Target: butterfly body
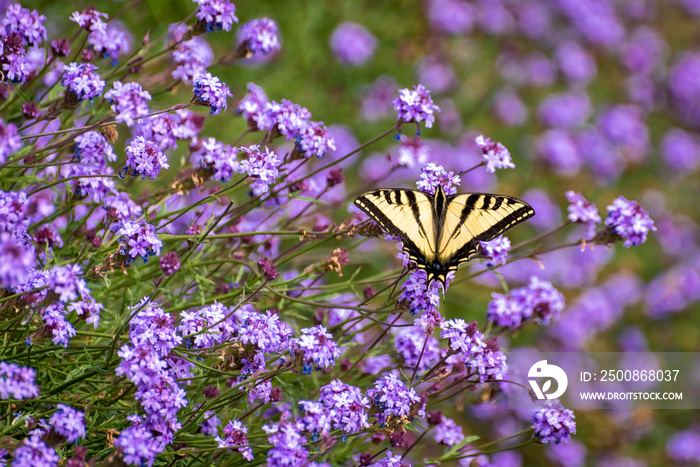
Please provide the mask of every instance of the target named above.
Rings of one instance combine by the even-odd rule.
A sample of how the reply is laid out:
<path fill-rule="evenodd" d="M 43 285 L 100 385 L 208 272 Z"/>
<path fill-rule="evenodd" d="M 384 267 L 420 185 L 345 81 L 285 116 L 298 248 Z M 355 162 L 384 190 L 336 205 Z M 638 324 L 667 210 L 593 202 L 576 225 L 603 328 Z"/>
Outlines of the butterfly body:
<path fill-rule="evenodd" d="M 403 249 L 419 268 L 426 271 L 429 285 L 434 279 L 445 286 L 446 276 L 477 253 L 480 241 L 490 241 L 516 225 L 535 215 L 533 208 L 520 199 L 508 196 L 484 193 L 469 193 L 446 195 L 442 187 L 438 186 L 434 195 L 415 190 L 403 189 L 378 189 L 366 192 L 355 199 L 355 204 L 375 221 L 390 235 L 398 237 L 402 240 Z"/>

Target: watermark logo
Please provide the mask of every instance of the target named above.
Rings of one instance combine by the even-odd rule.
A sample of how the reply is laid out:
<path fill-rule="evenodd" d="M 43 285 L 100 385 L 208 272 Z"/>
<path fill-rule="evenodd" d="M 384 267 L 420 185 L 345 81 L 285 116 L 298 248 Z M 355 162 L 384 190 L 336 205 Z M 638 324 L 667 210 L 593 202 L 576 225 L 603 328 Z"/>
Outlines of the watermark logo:
<path fill-rule="evenodd" d="M 546 360 L 541 360 L 532 365 L 528 373 L 529 383 L 538 399 L 542 400 L 549 399 L 555 399 L 561 397 L 567 389 L 568 382 L 568 378 L 563 369 L 556 365 L 548 364 Z M 552 379 L 557 382 L 556 392 L 548 393 L 551 387 Z M 548 378 L 540 388 L 537 381 L 531 378 Z"/>

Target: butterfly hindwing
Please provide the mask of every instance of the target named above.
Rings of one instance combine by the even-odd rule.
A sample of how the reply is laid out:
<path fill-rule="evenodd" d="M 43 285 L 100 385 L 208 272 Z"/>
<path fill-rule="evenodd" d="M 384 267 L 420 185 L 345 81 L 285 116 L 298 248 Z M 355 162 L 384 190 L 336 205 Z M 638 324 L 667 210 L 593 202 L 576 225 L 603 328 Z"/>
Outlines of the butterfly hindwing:
<path fill-rule="evenodd" d="M 436 256 L 436 236 L 435 225 L 432 207 L 432 197 L 419 191 L 403 189 L 381 189 L 364 193 L 355 199 L 355 205 L 366 213 L 374 220 L 390 235 L 400 237 L 403 243 L 403 248 L 417 264 L 424 265 L 433 261 Z"/>
<path fill-rule="evenodd" d="M 469 260 L 476 252 L 480 241 L 490 241 L 516 225 L 528 219 L 534 215 L 534 210 L 525 202 L 517 198 L 507 196 L 482 193 L 466 193 L 448 197 L 448 203 L 438 242 L 437 258 L 439 262 L 446 265 L 452 270 L 456 269 L 460 264 Z"/>

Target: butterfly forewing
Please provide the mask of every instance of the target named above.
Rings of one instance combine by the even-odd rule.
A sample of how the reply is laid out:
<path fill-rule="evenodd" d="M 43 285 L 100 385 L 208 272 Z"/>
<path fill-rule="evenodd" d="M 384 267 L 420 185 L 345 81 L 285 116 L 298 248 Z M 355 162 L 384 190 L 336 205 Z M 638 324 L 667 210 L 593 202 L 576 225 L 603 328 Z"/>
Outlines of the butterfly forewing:
<path fill-rule="evenodd" d="M 436 256 L 436 235 L 432 207 L 432 199 L 427 195 L 419 191 L 399 189 L 383 189 L 364 193 L 355 200 L 355 204 L 372 218 L 389 234 L 402 239 L 404 249 L 414 261 L 421 265 L 434 261 Z"/>

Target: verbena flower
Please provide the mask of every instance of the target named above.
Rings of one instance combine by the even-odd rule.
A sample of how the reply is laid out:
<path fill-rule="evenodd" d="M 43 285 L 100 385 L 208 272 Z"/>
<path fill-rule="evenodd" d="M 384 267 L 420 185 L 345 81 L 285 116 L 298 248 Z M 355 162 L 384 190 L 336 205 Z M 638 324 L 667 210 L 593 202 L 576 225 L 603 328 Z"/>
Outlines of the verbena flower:
<path fill-rule="evenodd" d="M 596 225 L 602 221 L 598 213 L 597 207 L 592 203 L 588 201 L 580 194 L 573 191 L 567 191 L 566 196 L 570 204 L 567 208 L 569 221 L 585 224 L 587 227 L 587 235 L 592 236 L 595 231 Z"/>
<path fill-rule="evenodd" d="M 278 37 L 278 29 L 274 20 L 267 18 L 263 18 L 253 20 L 242 25 L 238 32 L 238 43 L 246 52 L 247 58 L 258 54 L 267 55 L 276 50 L 280 50 L 280 45 Z"/>
<path fill-rule="evenodd" d="M 421 169 L 420 179 L 417 183 L 417 187 L 422 191 L 430 194 L 434 194 L 439 184 L 443 189 L 446 195 L 451 195 L 456 194 L 456 187 L 461 184 L 461 180 L 460 176 L 452 171 L 447 171 L 441 166 L 431 162 L 426 167 Z"/>
<path fill-rule="evenodd" d="M 418 396 L 413 388 L 407 388 L 405 384 L 393 373 L 389 373 L 375 381 L 374 388 L 367 391 L 367 395 L 372 401 L 375 406 L 379 407 L 382 413 L 380 420 L 383 424 L 387 417 L 391 416 L 400 418 L 408 416 L 411 411 L 412 405 L 420 401 L 420 397 Z"/>
<path fill-rule="evenodd" d="M 47 39 L 47 32 L 43 24 L 47 16 L 41 15 L 35 10 L 31 10 L 24 8 L 19 4 L 10 4 L 7 8 L 1 23 L 3 30 L 3 35 L 9 35 L 13 33 L 19 34 L 29 45 L 37 45 Z"/>
<path fill-rule="evenodd" d="M 102 18 L 106 19 L 108 15 L 98 12 L 93 9 L 89 9 L 81 13 L 75 12 L 71 18 L 85 29 L 89 30 L 88 40 L 89 48 L 100 56 L 109 57 L 115 65 L 121 55 L 129 53 L 131 49 L 131 36 L 118 21 L 111 21 L 107 24 Z"/>
<path fill-rule="evenodd" d="M 77 315 L 86 320 L 86 324 L 93 324 L 94 329 L 98 329 L 100 318 L 100 313 L 104 306 L 100 303 L 96 302 L 92 296 L 86 299 L 70 303 L 66 306 L 68 311 L 75 311 Z"/>
<path fill-rule="evenodd" d="M 177 66 L 172 73 L 172 78 L 182 80 L 184 83 L 191 84 L 195 77 L 206 72 L 206 68 L 210 65 L 214 58 L 213 52 L 207 41 L 199 37 L 193 37 L 192 39 L 179 43 L 172 53 L 172 58 Z M 174 29 L 172 24 L 170 28 L 172 32 Z"/>
<path fill-rule="evenodd" d="M 52 340 L 54 344 L 67 347 L 72 337 L 74 337 L 77 333 L 77 332 L 70 322 L 66 320 L 66 315 L 67 311 L 64 304 L 60 303 L 55 303 L 48 306 L 41 311 L 41 316 L 47 328 L 52 333 Z"/>
<path fill-rule="evenodd" d="M 274 152 L 265 147 L 265 152 L 261 152 L 258 145 L 250 145 L 252 146 L 239 148 L 248 154 L 248 158 L 240 162 L 239 169 L 239 173 L 245 173 L 253 179 L 251 186 L 252 191 L 255 196 L 260 196 L 268 192 L 270 187 L 276 180 L 279 176 L 278 167 L 282 164 Z"/>
<path fill-rule="evenodd" d="M 279 353 L 289 349 L 290 341 L 292 330 L 289 325 L 281 321 L 278 315 L 270 312 L 262 313 L 255 311 L 246 311 L 242 309 L 235 314 L 240 321 L 238 339 L 244 344 L 252 344 L 265 353 Z"/>
<path fill-rule="evenodd" d="M 133 426 L 122 431 L 114 443 L 115 447 L 119 448 L 123 454 L 123 460 L 128 465 L 142 466 L 144 465 L 151 466 L 155 460 L 156 456 L 163 451 L 164 446 L 160 446 L 156 439 L 153 438 L 151 431 L 142 426 Z"/>
<path fill-rule="evenodd" d="M 221 424 L 220 420 L 213 411 L 206 411 L 203 416 L 204 420 L 200 429 L 201 432 L 207 434 L 211 436 L 217 436 L 218 432 L 218 429 Z"/>
<path fill-rule="evenodd" d="M 667 166 L 678 173 L 689 172 L 695 171 L 700 165 L 700 141 L 695 134 L 676 128 L 672 128 L 665 133 L 661 141 L 660 146 L 661 154 Z"/>
<path fill-rule="evenodd" d="M 422 270 L 415 270 L 401 286 L 401 294 L 399 297 L 399 302 L 404 303 L 409 309 L 413 315 L 422 313 L 429 314 L 436 312 L 439 307 L 440 301 L 440 287 L 437 282 L 432 282 L 429 288 L 427 285 L 427 274 Z"/>
<path fill-rule="evenodd" d="M 484 335 L 478 329 L 478 324 L 475 322 L 468 323 L 461 319 L 455 319 L 446 321 L 440 325 L 441 330 L 440 337 L 449 340 L 449 345 L 453 352 L 458 352 L 467 356 L 477 352 L 486 347 L 484 340 Z"/>
<path fill-rule="evenodd" d="M 209 348 L 222 343 L 228 342 L 234 336 L 238 329 L 238 324 L 230 309 L 215 301 L 213 304 L 196 311 L 183 311 L 181 315 L 181 319 L 178 330 L 184 338 L 187 347 L 202 348 Z M 194 337 L 188 337 L 192 334 L 196 334 Z M 207 331 L 203 332 L 206 327 Z"/>
<path fill-rule="evenodd" d="M 217 443 L 220 448 L 225 448 L 241 446 L 237 449 L 247 461 L 252 461 L 254 458 L 252 450 L 248 445 L 247 447 L 248 441 L 247 437 L 248 429 L 238 420 L 233 420 L 228 422 L 227 426 L 223 429 L 224 439 L 218 436 L 215 438 Z"/>
<path fill-rule="evenodd" d="M 80 276 L 83 274 L 82 267 L 76 264 L 68 264 L 64 266 L 54 266 L 49 272 L 49 288 L 58 295 L 61 302 L 66 303 L 74 301 L 80 297 L 89 297 L 90 293 L 85 280 Z"/>
<path fill-rule="evenodd" d="M 269 466 L 303 467 L 308 465 L 308 450 L 302 446 L 306 443 L 306 438 L 300 433 L 301 429 L 298 424 L 292 421 L 283 420 L 279 423 L 268 424 L 261 427 L 268 435 L 268 441 L 273 447 L 267 452 L 267 460 Z"/>
<path fill-rule="evenodd" d="M 396 166 L 412 168 L 416 165 L 422 166 L 427 163 L 429 155 L 429 150 L 427 146 L 423 144 L 420 137 L 408 137 L 405 135 L 401 135 L 400 142 L 401 143 L 398 149 L 398 157 L 392 161 Z"/>
<path fill-rule="evenodd" d="M 323 157 L 329 150 L 335 150 L 336 146 L 333 138 L 330 134 L 327 127 L 321 122 L 308 122 L 300 132 L 299 141 L 297 145 L 301 152 L 307 157 L 315 156 L 319 158 Z"/>
<path fill-rule="evenodd" d="M 478 147 L 482 150 L 483 156 L 482 160 L 486 163 L 486 168 L 487 172 L 494 173 L 496 169 L 516 168 L 511 159 L 510 153 L 505 146 L 498 142 L 492 142 L 489 138 L 485 138 L 482 134 L 476 137 L 475 141 Z"/>
<path fill-rule="evenodd" d="M 49 283 L 49 272 L 35 269 L 33 268 L 26 269 L 26 278 L 12 289 L 14 293 L 23 293 L 22 300 L 26 303 L 31 305 L 43 301 L 46 297 L 48 292 L 47 287 Z M 30 290 L 42 288 L 45 289 L 34 292 L 29 292 Z"/>
<path fill-rule="evenodd" d="M 132 201 L 127 192 L 119 192 L 109 196 L 105 200 L 103 206 L 110 218 L 122 221 L 133 221 L 142 215 L 143 210 L 141 206 Z"/>
<path fill-rule="evenodd" d="M 547 126 L 563 128 L 572 128 L 581 127 L 590 115 L 592 110 L 589 97 L 583 93 L 563 93 L 559 94 L 553 94 L 544 99 L 538 107 L 537 115 L 540 122 Z"/>
<path fill-rule="evenodd" d="M 80 135 L 75 138 L 75 145 L 74 152 L 77 158 L 82 164 L 89 165 L 93 165 L 104 168 L 106 161 L 114 162 L 118 159 L 112 147 L 103 135 L 95 131 L 90 131 Z"/>
<path fill-rule="evenodd" d="M 552 443 L 556 444 L 568 442 L 572 434 L 576 434 L 576 426 L 575 417 L 573 411 L 569 409 L 565 409 L 558 400 L 545 401 L 545 407 L 536 411 L 532 417 L 532 421 L 534 430 L 533 437 L 537 442 L 544 444 Z"/>
<path fill-rule="evenodd" d="M 5 122 L 4 120 L 0 119 L 0 164 L 4 164 L 8 157 L 17 152 L 22 146 L 21 136 L 19 134 L 17 128 L 14 124 Z"/>
<path fill-rule="evenodd" d="M 373 56 L 377 43 L 377 39 L 372 35 L 368 29 L 361 25 L 350 22 L 343 22 L 334 31 L 330 39 L 331 49 L 338 60 L 342 63 L 356 66 L 364 64 Z"/>
<path fill-rule="evenodd" d="M 125 166 L 120 171 L 120 175 L 127 174 L 134 176 L 140 176 L 144 179 L 155 179 L 162 169 L 167 169 L 170 167 L 166 156 L 153 142 L 145 140 L 142 136 L 137 136 L 131 140 L 125 151 L 127 158 Z"/>
<path fill-rule="evenodd" d="M 84 417 L 84 413 L 64 404 L 58 404 L 56 412 L 50 417 L 49 422 L 57 433 L 64 437 L 69 442 L 73 443 L 85 437 L 86 433 Z"/>
<path fill-rule="evenodd" d="M 101 95 L 106 83 L 95 71 L 97 67 L 88 63 L 72 63 L 64 67 L 61 80 L 61 84 L 65 87 L 77 97 L 79 101 L 88 100 L 92 100 Z"/>
<path fill-rule="evenodd" d="M 463 363 L 471 370 L 475 370 L 481 383 L 498 380 L 502 381 L 507 379 L 508 373 L 507 357 L 499 347 L 495 337 L 486 341 L 486 346 L 473 354 L 469 358 L 463 359 Z"/>
<path fill-rule="evenodd" d="M 193 159 L 199 166 L 213 171 L 213 178 L 224 183 L 228 182 L 235 173 L 239 173 L 240 169 L 240 163 L 237 159 L 237 155 L 238 149 L 220 142 L 213 138 L 206 138 L 201 143 L 201 149 L 192 154 Z"/>
<path fill-rule="evenodd" d="M 36 265 L 36 258 L 33 250 L 27 247 L 25 243 L 19 241 L 6 232 L 0 233 L 0 286 L 4 288 L 13 288 L 25 281 L 29 273 L 29 269 Z"/>
<path fill-rule="evenodd" d="M 398 113 L 398 120 L 405 122 L 414 122 L 418 123 L 424 120 L 426 128 L 431 128 L 435 120 L 434 113 L 440 111 L 439 107 L 433 103 L 430 93 L 422 84 L 417 84 L 413 90 L 406 88 L 399 90 L 399 97 L 393 101 L 394 108 Z"/>
<path fill-rule="evenodd" d="M 613 204 L 607 207 L 608 212 L 608 216 L 605 221 L 605 225 L 613 232 L 619 236 L 624 240 L 623 246 L 627 248 L 639 245 L 645 242 L 649 232 L 657 230 L 652 219 L 650 218 L 648 213 L 635 201 L 630 201 L 621 196 L 614 200 Z"/>
<path fill-rule="evenodd" d="M 496 265 L 505 265 L 511 248 L 511 241 L 506 237 L 502 235 L 489 242 L 480 241 L 479 243 L 481 248 L 481 254 L 485 259 L 487 267 L 492 267 Z"/>
<path fill-rule="evenodd" d="M 130 127 L 134 124 L 136 119 L 147 116 L 149 112 L 147 101 L 151 101 L 152 97 L 150 93 L 142 88 L 140 84 L 136 82 L 123 83 L 120 81 L 114 81 L 112 89 L 105 93 L 105 98 L 109 100 L 112 105 L 112 109 L 116 114 L 116 122 L 123 122 Z"/>
<path fill-rule="evenodd" d="M 460 443 L 464 438 L 462 427 L 456 424 L 452 419 L 448 418 L 443 415 L 439 423 L 435 427 L 433 433 L 433 438 L 435 442 L 447 445 L 448 446 L 454 446 Z"/>
<path fill-rule="evenodd" d="M 329 384 L 321 387 L 319 401 L 323 403 L 329 410 L 329 415 L 333 428 L 342 430 L 347 433 L 354 433 L 369 427 L 368 416 L 367 411 L 370 406 L 368 398 L 362 395 L 362 391 L 358 388 L 344 383 L 340 380 L 334 380 Z"/>
<path fill-rule="evenodd" d="M 236 109 L 236 113 L 242 114 L 243 117 L 249 121 L 249 125 L 254 125 L 256 129 L 258 126 L 258 121 L 263 120 L 267 117 L 265 114 L 268 102 L 268 98 L 262 87 L 258 86 L 251 82 L 248 82 L 247 87 L 248 92 L 240 101 Z"/>
<path fill-rule="evenodd" d="M 227 106 L 227 98 L 232 96 L 229 88 L 216 77 L 207 72 L 194 77 L 193 86 L 194 84 L 194 97 L 201 103 L 209 106 L 211 110 L 211 114 L 217 114 L 222 110 L 226 110 Z"/>
<path fill-rule="evenodd" d="M 234 4 L 226 0 L 193 0 L 199 5 L 196 14 L 196 18 L 205 25 L 207 32 L 217 31 L 221 30 L 230 31 L 234 22 L 238 23 L 238 19 L 235 14 L 236 8 Z"/>
<path fill-rule="evenodd" d="M 162 270 L 164 275 L 168 276 L 173 274 L 181 268 L 180 259 L 175 251 L 171 251 L 164 254 L 160 259 L 161 270 Z"/>
<path fill-rule="evenodd" d="M 532 319 L 542 325 L 546 325 L 553 319 L 557 319 L 564 307 L 564 296 L 553 287 L 551 283 L 541 280 L 534 275 L 527 286 L 511 290 L 508 294 L 492 294 L 493 299 L 488 306 L 487 318 L 500 326 L 514 328 L 519 326 L 527 320 Z"/>
<path fill-rule="evenodd" d="M 0 362 L 0 399 L 4 400 L 11 399 L 15 399 L 19 400 L 23 399 L 36 398 L 39 394 L 39 388 L 35 382 L 36 373 L 34 369 L 29 367 L 22 367 L 14 363 Z"/>
<path fill-rule="evenodd" d="M 390 450 L 386 452 L 386 457 L 378 460 L 369 465 L 372 467 L 411 467 L 409 463 L 404 462 L 401 455 L 393 455 Z"/>
<path fill-rule="evenodd" d="M 394 347 L 403 360 L 405 367 L 412 368 L 418 368 L 418 374 L 430 368 L 439 362 L 442 357 L 442 350 L 439 345 L 439 341 L 435 338 L 426 334 L 419 324 L 408 327 L 401 327 L 393 329 L 394 339 Z"/>
<path fill-rule="evenodd" d="M 161 251 L 162 243 L 158 238 L 154 226 L 143 221 L 139 223 L 125 221 L 122 224 L 118 231 L 121 254 L 127 257 L 127 262 L 131 262 L 140 257 L 143 259 L 144 263 L 148 263 L 148 256 L 159 256 Z"/>
<path fill-rule="evenodd" d="M 341 353 L 331 335 L 324 326 L 320 325 L 310 328 L 305 328 L 301 330 L 301 336 L 291 340 L 291 347 L 299 352 L 303 355 L 304 367 L 304 373 L 310 374 L 314 366 L 317 371 L 323 368 L 332 368 Z"/>
<path fill-rule="evenodd" d="M 48 446 L 42 439 L 42 435 L 36 434 L 24 439 L 21 445 L 14 450 L 14 459 L 11 466 L 24 467 L 53 466 L 58 464 L 60 458 L 54 448 Z"/>
<path fill-rule="evenodd" d="M 102 21 L 102 18 L 108 19 L 108 14 L 97 11 L 94 7 L 90 7 L 82 12 L 75 11 L 69 19 L 77 24 L 85 30 L 90 31 L 95 26 L 97 22 Z"/>
<path fill-rule="evenodd" d="M 695 463 L 700 462 L 700 433 L 692 430 L 684 430 L 673 434 L 668 440 L 666 447 L 666 452 L 669 458 L 677 462 L 686 463 Z"/>

